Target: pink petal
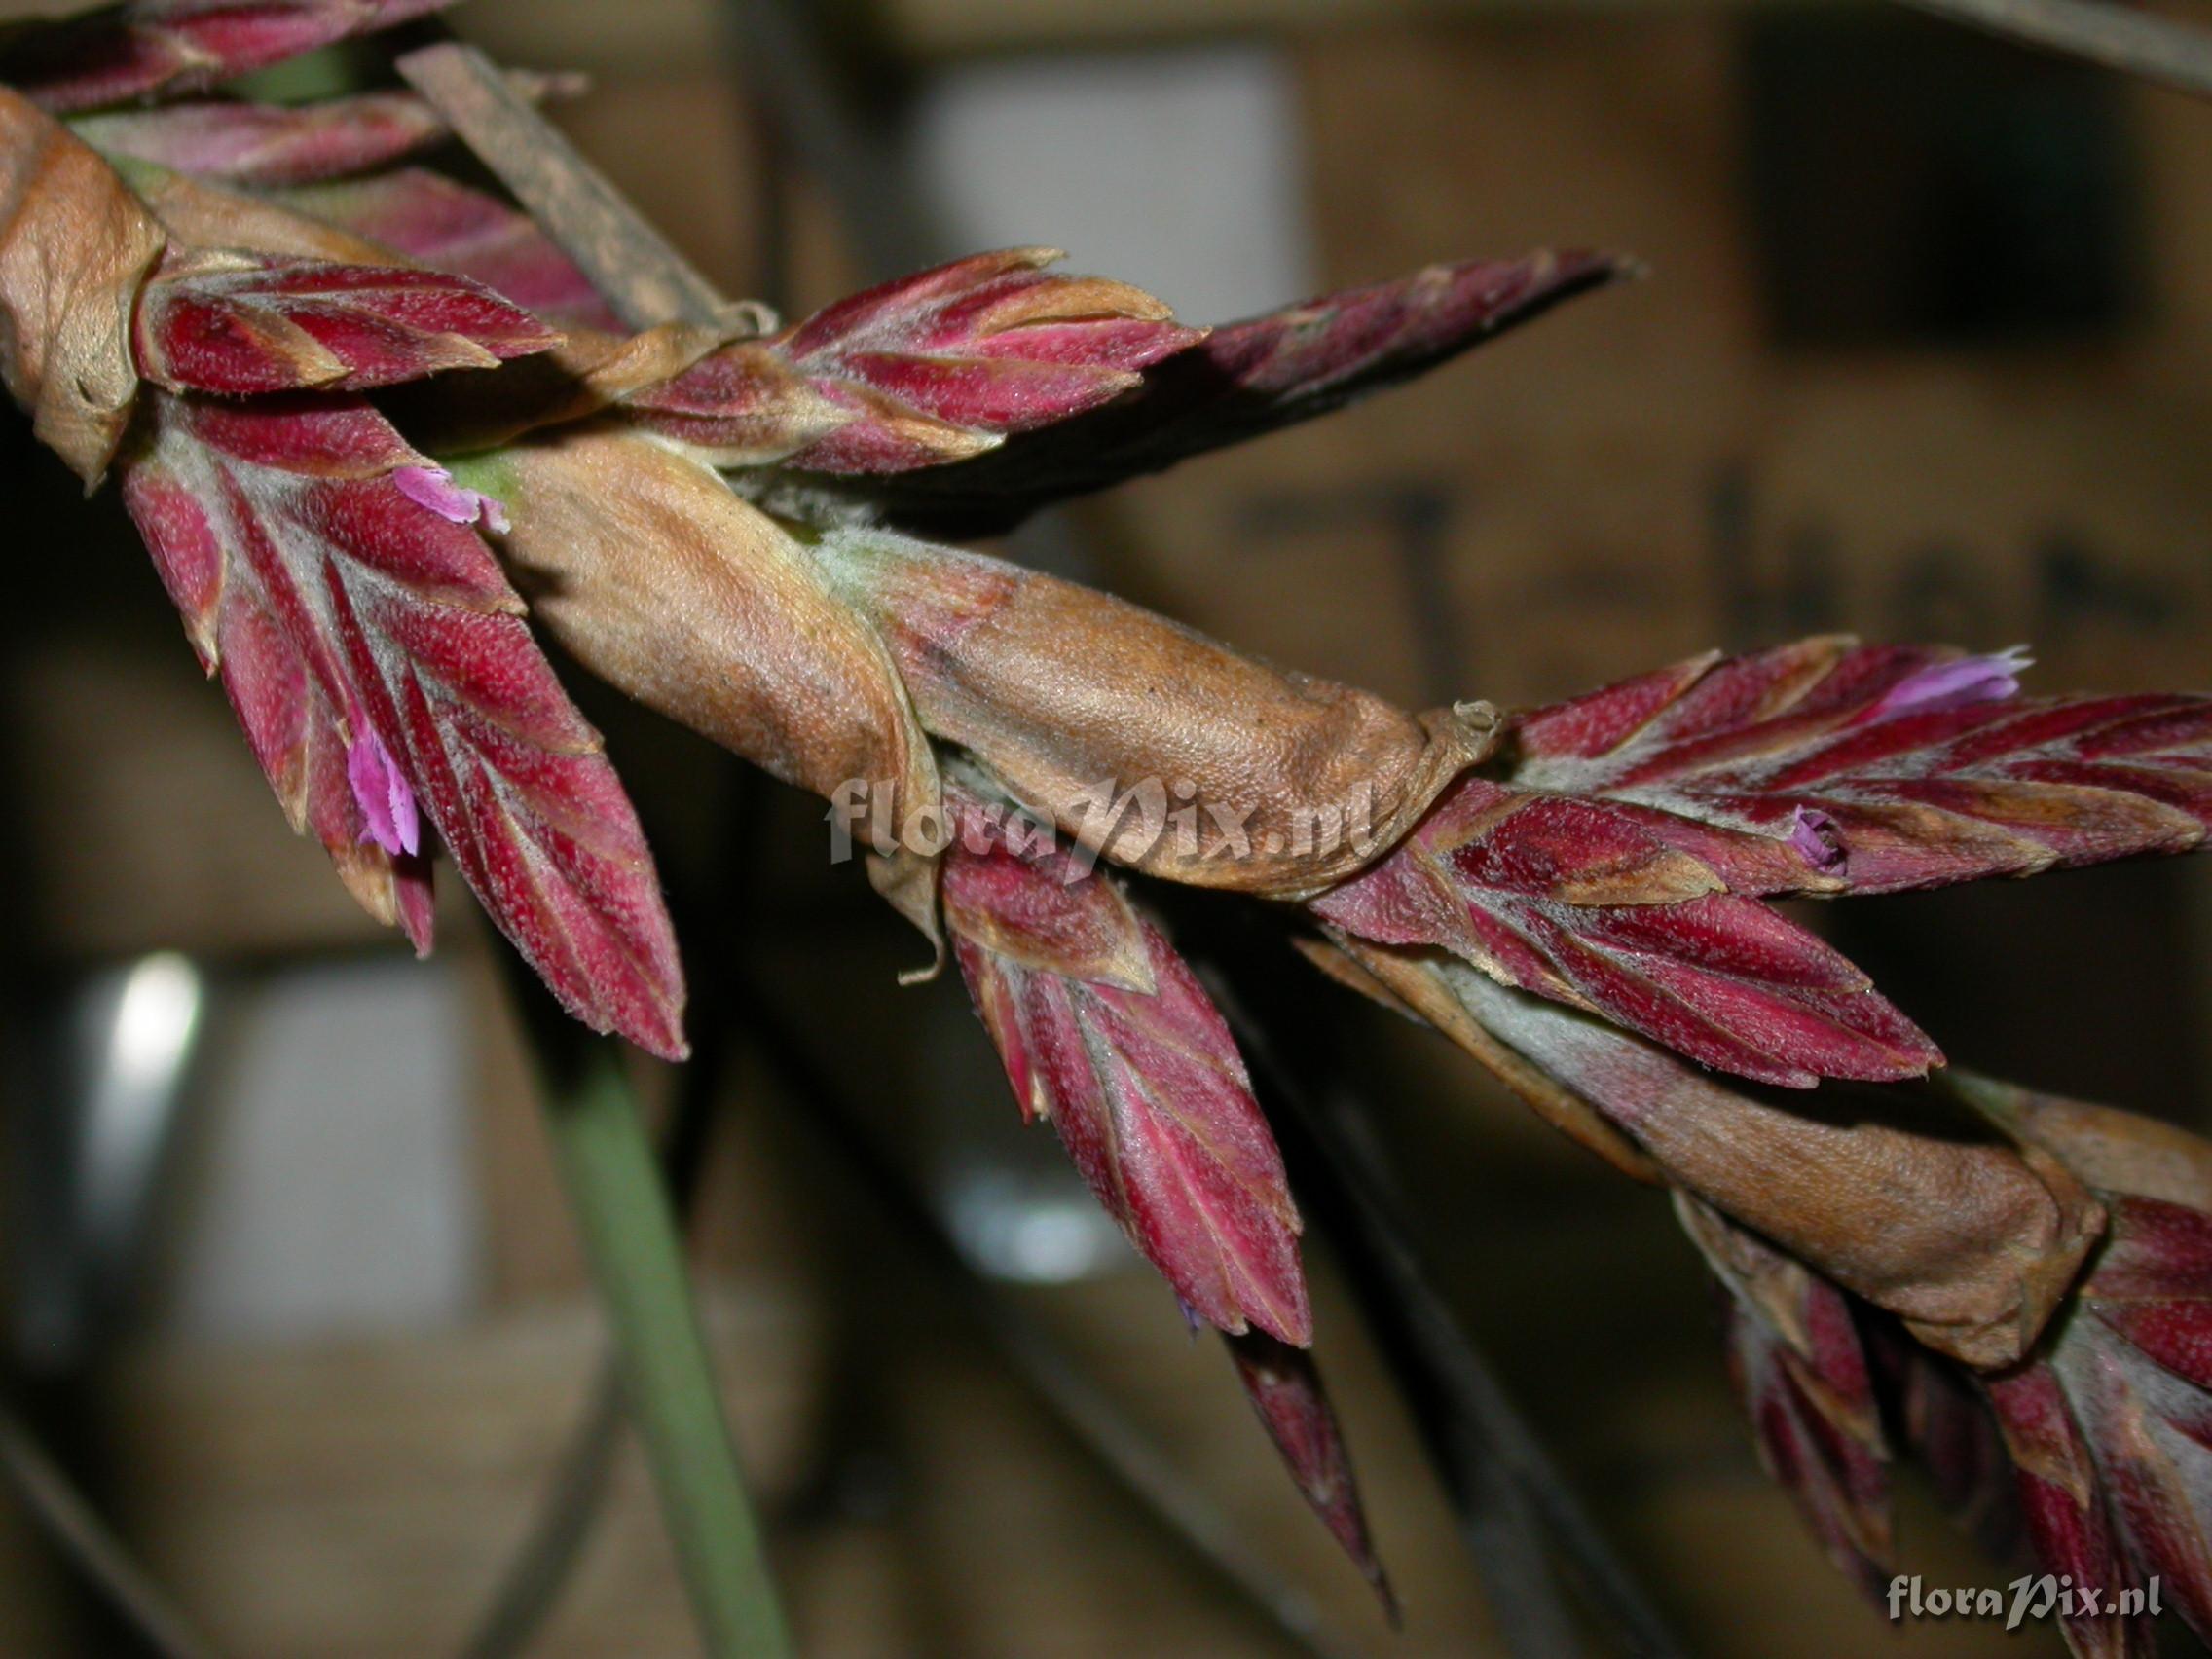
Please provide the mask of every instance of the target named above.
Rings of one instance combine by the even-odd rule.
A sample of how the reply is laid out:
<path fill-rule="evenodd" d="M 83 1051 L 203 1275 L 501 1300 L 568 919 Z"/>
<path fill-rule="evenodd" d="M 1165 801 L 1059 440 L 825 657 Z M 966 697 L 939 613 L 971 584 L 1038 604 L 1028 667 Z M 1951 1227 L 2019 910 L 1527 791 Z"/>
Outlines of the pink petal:
<path fill-rule="evenodd" d="M 1789 843 L 1811 867 L 1825 874 L 1841 873 L 1847 865 L 1848 855 L 1830 814 L 1818 809 L 1800 806 L 1792 814 Z"/>
<path fill-rule="evenodd" d="M 388 750 L 374 731 L 364 726 L 348 753 L 348 778 L 367 827 L 361 839 L 373 841 L 388 854 L 416 855 L 420 850 L 420 819 L 414 793 Z"/>
<path fill-rule="evenodd" d="M 511 527 L 502 504 L 494 498 L 455 484 L 447 471 L 438 467 L 407 466 L 395 469 L 391 478 L 403 496 L 453 523 L 466 525 L 479 523 L 496 534 L 506 534 Z"/>
<path fill-rule="evenodd" d="M 2018 675 L 2032 664 L 2025 645 L 2017 645 L 1992 655 L 1972 656 L 1936 663 L 1912 673 L 1893 686 L 1867 715 L 1869 719 L 1889 719 L 1900 715 L 2008 699 L 2019 693 Z"/>

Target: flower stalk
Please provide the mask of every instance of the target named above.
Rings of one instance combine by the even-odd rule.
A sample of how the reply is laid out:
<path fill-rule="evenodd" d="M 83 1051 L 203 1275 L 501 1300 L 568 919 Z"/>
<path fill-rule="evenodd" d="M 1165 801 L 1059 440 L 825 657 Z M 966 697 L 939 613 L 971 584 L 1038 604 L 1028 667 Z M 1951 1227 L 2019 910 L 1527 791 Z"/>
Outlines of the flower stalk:
<path fill-rule="evenodd" d="M 793 1651 L 756 1521 L 732 1443 L 687 1277 L 681 1236 L 653 1151 L 614 1045 L 582 1032 L 523 978 L 518 963 L 517 988 L 541 1074 L 544 1118 L 568 1200 L 581 1234 L 595 1283 L 612 1328 L 617 1366 L 707 1652 L 717 1659 L 782 1659 Z"/>

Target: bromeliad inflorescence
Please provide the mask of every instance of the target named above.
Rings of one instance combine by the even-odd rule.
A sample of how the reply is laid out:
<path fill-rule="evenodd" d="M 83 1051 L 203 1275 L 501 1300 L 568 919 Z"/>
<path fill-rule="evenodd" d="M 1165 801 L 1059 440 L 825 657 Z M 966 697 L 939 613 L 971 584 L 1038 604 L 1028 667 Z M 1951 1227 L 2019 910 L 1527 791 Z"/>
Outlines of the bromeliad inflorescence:
<path fill-rule="evenodd" d="M 1889 1567 L 1888 1463 L 1914 1450 L 1978 1522 L 2004 1507 L 2002 1477 L 2048 1567 L 2119 1589 L 2154 1572 L 2197 1633 L 2212 1636 L 2211 1147 L 2149 1122 L 1944 1073 L 1936 1046 L 1850 962 L 1767 901 L 1895 892 L 2198 847 L 2212 822 L 2212 699 L 2022 695 L 2025 657 L 1825 639 L 1678 664 L 1552 707 L 1512 713 L 1473 700 L 1426 712 L 1256 661 L 1131 604 L 923 536 L 1001 531 L 1043 504 L 1336 409 L 1626 274 L 1624 261 L 1569 252 L 1445 267 L 1207 332 L 1126 284 L 1056 273 L 1050 249 L 985 253 L 854 296 L 786 328 L 749 309 L 630 332 L 550 237 L 507 203 L 411 163 L 448 128 L 415 93 L 383 91 L 293 109 L 208 95 L 235 74 L 430 10 L 424 0 L 136 0 L 0 41 L 0 363 L 40 437 L 91 486 L 112 471 L 166 586 L 295 828 L 313 832 L 367 908 L 429 948 L 431 866 L 441 852 L 572 1014 L 669 1058 L 684 1054 L 682 972 L 648 849 L 611 764 L 537 648 L 534 623 L 618 690 L 824 797 L 859 778 L 950 828 L 941 846 L 877 848 L 870 876 L 964 977 L 1027 1118 L 1049 1120 L 1088 1183 L 1197 1320 L 1215 1326 L 1308 1497 L 1380 1588 L 1342 1440 L 1312 1366 L 1298 1206 L 1228 1023 L 1141 900 L 1143 881 L 1197 883 L 1271 904 L 1326 972 L 1451 1037 L 1558 1126 L 1637 1179 L 1667 1188 L 1727 1299 L 1731 1358 L 1764 1452 L 1839 1565 L 1868 1582 Z M 1098 820 L 1092 801 L 1167 783 L 1196 809 L 1194 839 Z M 2083 1616 L 2067 1633 L 2082 1653 L 2133 1651 L 2137 1624 Z M 1315 837 L 1356 809 L 1365 834 Z"/>

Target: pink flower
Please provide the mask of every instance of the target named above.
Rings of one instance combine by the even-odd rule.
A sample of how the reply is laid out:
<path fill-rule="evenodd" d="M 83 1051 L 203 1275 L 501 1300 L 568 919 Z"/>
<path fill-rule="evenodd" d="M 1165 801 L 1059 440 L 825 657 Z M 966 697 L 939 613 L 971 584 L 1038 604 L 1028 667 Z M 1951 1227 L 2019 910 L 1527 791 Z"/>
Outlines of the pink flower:
<path fill-rule="evenodd" d="M 1848 854 L 1830 815 L 1820 809 L 1798 806 L 1792 815 L 1789 844 L 1811 867 L 1825 874 L 1842 873 L 1848 862 Z"/>
<path fill-rule="evenodd" d="M 453 523 L 464 525 L 479 524 L 496 534 L 505 535 L 512 529 L 502 504 L 493 497 L 455 484 L 446 469 L 428 466 L 403 466 L 392 471 L 392 481 L 403 496 Z"/>
<path fill-rule="evenodd" d="M 1933 664 L 1910 675 L 1894 685 L 1864 718 L 1870 720 L 2013 697 L 2019 692 L 2018 675 L 2032 664 L 2025 645 L 2015 645 L 1996 654 L 1963 657 Z"/>
<path fill-rule="evenodd" d="M 348 753 L 348 779 L 366 825 L 361 841 L 373 841 L 390 855 L 417 855 L 421 849 L 420 818 L 414 793 L 382 739 L 364 725 Z"/>

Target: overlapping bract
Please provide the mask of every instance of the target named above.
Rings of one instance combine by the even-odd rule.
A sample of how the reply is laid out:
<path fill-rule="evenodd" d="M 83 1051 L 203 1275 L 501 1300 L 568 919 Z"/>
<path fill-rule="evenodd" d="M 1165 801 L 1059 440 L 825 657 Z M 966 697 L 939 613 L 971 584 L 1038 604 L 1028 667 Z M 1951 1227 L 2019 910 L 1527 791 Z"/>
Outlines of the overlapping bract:
<path fill-rule="evenodd" d="M 266 104 L 219 98 L 81 116 L 70 124 L 81 138 L 106 155 L 149 164 L 223 183 L 254 188 L 298 186 L 387 167 L 451 136 L 449 127 L 416 92 L 380 90 L 305 104 Z M 572 89 L 576 83 L 567 78 L 512 73 L 507 79 L 522 94 L 535 98 Z"/>
<path fill-rule="evenodd" d="M 491 368 L 507 359 L 545 350 L 561 339 L 541 322 L 470 280 L 431 272 L 213 254 L 173 258 L 140 292 L 133 342 L 140 375 L 158 387 L 237 396 L 304 389 L 357 391 L 389 386 L 448 370 Z"/>
<path fill-rule="evenodd" d="M 1514 259 L 1433 266 L 1406 277 L 1344 291 L 1211 330 L 1202 343 L 1161 363 L 1146 375 L 1140 390 L 1093 414 L 1031 433 L 975 460 L 883 482 L 879 493 L 898 517 L 915 527 L 952 535 L 997 534 L 1052 500 L 1089 492 L 1331 412 L 1352 400 L 1424 372 L 1567 300 L 1632 273 L 1629 263 L 1595 253 L 1542 251 Z"/>
<path fill-rule="evenodd" d="M 1706 656 L 1516 719 L 1499 761 L 1457 782 L 1396 852 L 1313 904 L 1328 922 L 1382 944 L 1443 946 L 1508 983 L 1593 1011 L 1713 1067 L 1773 1084 L 1806 1088 L 1823 1076 L 1884 1082 L 1917 1075 L 1942 1059 L 1936 1048 L 1834 950 L 1757 902 L 1760 895 L 1885 892 L 2196 847 L 2212 815 L 2212 699 L 2189 696 L 2016 699 L 2017 659 L 1816 639 L 1745 657 Z"/>
<path fill-rule="evenodd" d="M 682 971 L 642 830 L 596 736 L 570 703 L 521 618 L 521 605 L 473 528 L 455 519 L 479 509 L 365 403 L 343 397 L 264 398 L 230 404 L 152 391 L 148 438 L 124 461 L 125 498 L 209 672 L 219 669 L 248 738 L 296 827 L 313 830 L 372 913 L 399 921 L 421 949 L 429 944 L 428 868 L 418 853 L 380 846 L 378 793 L 357 787 L 350 761 L 371 738 L 370 770 L 398 773 L 493 917 L 576 1017 L 670 1056 L 682 1055 Z"/>
<path fill-rule="evenodd" d="M 1533 714 L 1518 721 L 1515 787 L 1601 799 L 1612 814 L 1708 866 L 1731 891 L 1880 894 L 2190 849 L 2201 842 L 2212 808 L 2212 698 L 2179 695 L 2018 697 L 2018 656 L 1975 657 L 1937 647 L 1871 645 L 1829 636 L 1735 658 L 1704 656 Z M 1778 859 L 1777 841 L 1800 856 Z"/>
<path fill-rule="evenodd" d="M 897 473 L 957 461 L 995 447 L 1008 436 L 1063 422 L 1136 389 L 1149 367 L 1201 341 L 1203 332 L 1177 325 L 1162 303 L 1126 283 L 1051 272 L 1056 249 L 1017 248 L 969 257 L 850 296 L 769 338 L 733 345 L 626 401 L 625 408 L 645 427 L 729 466 L 777 462 L 797 470 L 843 474 Z"/>
<path fill-rule="evenodd" d="M 1113 881 L 1079 866 L 1033 826 L 951 786 L 944 797 L 954 838 L 944 851 L 943 911 L 957 960 L 1026 1119 L 1051 1121 L 1095 1196 L 1198 1315 L 1228 1333 L 1257 1328 L 1297 1346 L 1311 1341 L 1311 1320 L 1297 1249 L 1301 1225 L 1276 1148 L 1225 1021 L 1160 930 L 1137 914 Z"/>
<path fill-rule="evenodd" d="M 683 1053 L 682 970 L 644 835 L 595 734 L 572 707 L 521 618 L 522 605 L 473 527 L 503 524 L 498 504 L 462 487 L 407 442 L 358 391 L 546 351 L 561 336 L 494 293 L 447 275 L 196 246 L 179 222 L 249 244 L 269 221 L 228 217 L 223 197 L 157 196 L 175 215 L 152 212 L 88 146 L 12 91 L 0 87 L 0 369 L 41 436 L 88 480 L 97 480 L 121 438 L 125 496 L 206 668 L 221 674 L 250 743 L 296 829 L 313 830 L 363 905 L 426 949 L 432 922 L 425 817 L 500 927 L 576 1016 L 671 1057 Z M 282 14 L 319 40 L 339 7 L 232 7 L 234 57 L 276 47 Z M 120 37 L 136 52 L 147 20 L 218 30 L 220 7 L 133 7 Z M 357 23 L 396 14 L 371 4 L 347 10 Z"/>
<path fill-rule="evenodd" d="M 1441 945 L 1506 982 L 1594 1012 L 1717 1069 L 1782 1086 L 1810 1087 L 1823 1076 L 1887 1081 L 1919 1074 L 1942 1058 L 1934 1044 L 1873 988 L 1871 981 L 1830 946 L 1755 900 L 1725 891 L 1712 868 L 1598 802 L 1528 792 L 1470 776 L 1455 786 L 1402 846 L 1367 872 L 1312 903 L 1313 912 L 1346 931 L 1386 945 Z"/>
<path fill-rule="evenodd" d="M 2202 1641 L 2212 1642 L 2212 1143 L 2130 1114 L 2052 1097 L 1979 1078 L 1961 1077 L 1958 1090 L 2016 1133 L 2065 1160 L 2097 1189 L 2112 1216 L 2109 1238 L 2078 1289 L 2075 1314 L 2028 1366 L 1991 1381 L 1988 1389 L 2015 1461 L 2028 1531 L 2048 1572 L 2074 1572 L 2078 1583 L 2109 1589 L 2102 1616 L 2085 1609 L 2067 1628 L 2078 1653 L 2101 1656 L 2149 1651 L 2143 1622 L 2112 1615 L 2111 1593 L 2157 1581 L 2164 1604 L 2179 1613 Z"/>
<path fill-rule="evenodd" d="M 1768 1472 L 1788 1491 L 1813 1532 L 1837 1567 L 1871 1596 L 1891 1571 L 1893 1544 L 1887 1465 L 1891 1456 L 1874 1373 L 1851 1302 L 1838 1288 L 1695 1199 L 1677 1194 L 1677 1211 L 1722 1287 L 1729 1368 Z"/>
<path fill-rule="evenodd" d="M 270 194 L 275 203 L 311 220 L 342 230 L 419 265 L 473 278 L 550 323 L 619 331 L 620 321 L 576 266 L 532 219 L 494 197 L 424 167 L 403 167 L 362 178 L 306 185 Z"/>
<path fill-rule="evenodd" d="M 0 35 L 0 82 L 19 88 L 52 111 L 77 111 L 155 97 L 195 94 L 233 78 L 357 35 L 383 29 L 440 9 L 452 0 L 127 0 L 122 4 Z"/>
<path fill-rule="evenodd" d="M 1889 1422 L 1900 1424 L 1907 1448 L 1927 1464 L 1954 1516 L 2001 1545 L 2023 1535 L 2055 1593 L 2039 1610 L 2056 1617 L 2073 1650 L 2086 1659 L 2127 1659 L 2154 1651 L 2147 1604 L 2123 1607 L 2122 1593 L 2144 1597 L 2152 1574 L 2167 1586 L 2164 1604 L 2189 1609 L 2207 1582 L 2198 1500 L 2185 1496 L 2179 1507 L 2139 1470 L 2105 1472 L 2143 1445 L 2122 1365 L 2068 1324 L 2046 1352 L 1979 1381 L 1977 1389 L 1935 1358 L 1897 1342 L 1885 1375 L 1862 1311 L 1837 1289 L 1787 1257 L 1687 1202 L 1677 1204 L 1727 1295 L 1728 1361 L 1767 1471 L 1790 1493 L 1808 1527 L 1840 1570 L 1875 1603 L 1895 1568 Z M 2076 1325 L 2093 1316 L 2101 1269 L 2083 1288 Z M 2123 1518 L 2130 1503 L 2148 1513 L 2141 1539 L 2131 1535 Z M 2124 1225 L 2116 1212 L 2115 1250 Z"/>
<path fill-rule="evenodd" d="M 954 783 L 944 792 L 949 832 L 942 876 L 944 913 L 956 959 L 1027 1121 L 1050 1120 L 1098 1200 L 1173 1287 L 1188 1315 L 1221 1331 L 1240 1382 L 1301 1493 L 1395 1617 L 1395 1601 L 1373 1546 L 1344 1436 L 1311 1355 L 1311 1317 L 1297 1245 L 1301 1227 L 1276 1148 L 1225 1020 L 1160 929 L 1136 913 L 1116 883 L 1051 845 L 1050 831 Z"/>

